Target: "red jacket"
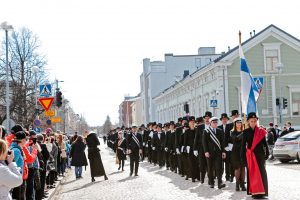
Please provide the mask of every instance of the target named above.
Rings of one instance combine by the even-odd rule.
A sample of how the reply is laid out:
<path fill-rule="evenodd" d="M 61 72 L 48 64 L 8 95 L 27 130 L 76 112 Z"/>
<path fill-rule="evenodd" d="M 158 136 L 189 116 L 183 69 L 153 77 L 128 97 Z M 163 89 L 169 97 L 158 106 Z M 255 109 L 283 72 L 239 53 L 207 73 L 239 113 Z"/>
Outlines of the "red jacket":
<path fill-rule="evenodd" d="M 23 175 L 23 180 L 27 180 L 28 176 L 28 168 L 27 164 L 32 164 L 35 160 L 37 156 L 37 152 L 38 153 L 36 149 L 33 149 L 32 153 L 29 152 L 28 147 L 30 143 L 28 141 L 25 146 L 22 149 L 24 158 Z M 14 134 L 10 134 L 6 139 L 8 146 L 10 146 L 14 138 Z"/>

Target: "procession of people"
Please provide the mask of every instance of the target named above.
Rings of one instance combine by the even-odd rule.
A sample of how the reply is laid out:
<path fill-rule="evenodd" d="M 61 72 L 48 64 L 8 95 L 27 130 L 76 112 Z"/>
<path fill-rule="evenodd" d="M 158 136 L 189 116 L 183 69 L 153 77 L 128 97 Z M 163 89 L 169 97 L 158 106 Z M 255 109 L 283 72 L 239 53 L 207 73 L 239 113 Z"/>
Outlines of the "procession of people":
<path fill-rule="evenodd" d="M 267 198 L 268 194 L 268 185 L 267 172 L 265 166 L 266 159 L 269 159 L 269 148 L 267 135 L 272 133 L 273 129 L 267 129 L 258 125 L 258 118 L 256 113 L 249 113 L 246 118 L 242 118 L 237 110 L 231 111 L 231 121 L 227 113 L 223 113 L 220 118 L 213 116 L 211 112 L 207 111 L 202 117 L 186 116 L 178 118 L 177 124 L 173 121 L 163 124 L 154 122 L 138 127 L 134 124 L 131 128 L 127 127 L 118 127 L 108 133 L 106 137 L 108 146 L 116 153 L 117 164 L 119 164 L 118 170 L 124 171 L 124 163 L 128 155 L 130 158 L 130 176 L 134 174 L 138 177 L 138 171 L 139 163 L 146 160 L 150 163 L 161 168 L 166 167 L 166 169 L 178 174 L 188 180 L 194 182 L 199 181 L 202 185 L 206 182 L 212 188 L 216 186 L 220 189 L 226 187 L 225 181 L 236 183 L 235 191 L 245 191 L 255 199 Z M 278 127 L 274 132 L 274 137 L 278 137 Z M 222 179 L 224 174 L 225 180 Z"/>

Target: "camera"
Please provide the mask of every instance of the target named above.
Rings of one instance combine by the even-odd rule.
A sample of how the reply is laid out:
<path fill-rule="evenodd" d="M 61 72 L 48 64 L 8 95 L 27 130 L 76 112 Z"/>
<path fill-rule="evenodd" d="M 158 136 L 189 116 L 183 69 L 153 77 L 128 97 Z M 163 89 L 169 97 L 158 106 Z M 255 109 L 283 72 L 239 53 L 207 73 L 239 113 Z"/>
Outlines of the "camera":
<path fill-rule="evenodd" d="M 8 150 L 7 155 L 11 155 L 12 153 L 12 151 L 10 150 Z"/>

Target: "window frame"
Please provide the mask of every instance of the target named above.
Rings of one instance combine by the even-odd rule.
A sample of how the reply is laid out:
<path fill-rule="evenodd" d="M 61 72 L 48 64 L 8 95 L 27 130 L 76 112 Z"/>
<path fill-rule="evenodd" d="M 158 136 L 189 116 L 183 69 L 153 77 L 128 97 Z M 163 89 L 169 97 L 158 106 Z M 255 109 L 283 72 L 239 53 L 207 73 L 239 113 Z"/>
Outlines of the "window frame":
<path fill-rule="evenodd" d="M 299 109 L 299 114 L 297 115 L 293 115 L 292 98 L 292 93 L 300 93 L 300 85 L 290 85 L 288 86 L 289 90 L 289 96 L 288 103 L 290 114 L 290 116 L 291 118 L 300 117 L 300 111 Z"/>
<path fill-rule="evenodd" d="M 267 62 L 266 51 L 271 50 L 277 50 L 278 52 L 278 63 L 281 63 L 281 53 L 280 49 L 281 43 L 262 43 L 262 44 L 264 48 L 264 69 L 265 73 L 278 73 L 278 69 L 268 70 L 267 67 Z"/>

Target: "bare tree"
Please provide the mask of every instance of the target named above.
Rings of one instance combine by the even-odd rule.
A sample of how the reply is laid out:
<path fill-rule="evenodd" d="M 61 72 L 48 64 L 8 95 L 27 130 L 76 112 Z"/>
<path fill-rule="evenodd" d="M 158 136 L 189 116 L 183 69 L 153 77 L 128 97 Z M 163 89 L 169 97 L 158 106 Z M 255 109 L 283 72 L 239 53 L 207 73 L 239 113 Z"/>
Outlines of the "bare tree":
<path fill-rule="evenodd" d="M 10 108 L 11 118 L 22 125 L 27 126 L 32 123 L 35 115 L 35 84 L 37 84 L 46 81 L 47 77 L 47 73 L 44 68 L 47 63 L 45 56 L 44 56 L 39 53 L 40 41 L 34 33 L 25 27 L 17 31 L 12 32 L 8 39 L 8 43 L 9 59 L 8 63 L 9 67 L 10 99 Z M 1 104 L 0 113 L 0 124 L 6 119 L 5 106 L 5 76 L 6 78 L 5 67 L 6 63 L 4 53 L 0 57 L 0 106 Z M 40 69 L 37 75 L 37 83 L 35 83 L 35 75 L 31 68 L 36 65 Z M 1 52 L 5 52 L 5 44 L 3 43 Z"/>

